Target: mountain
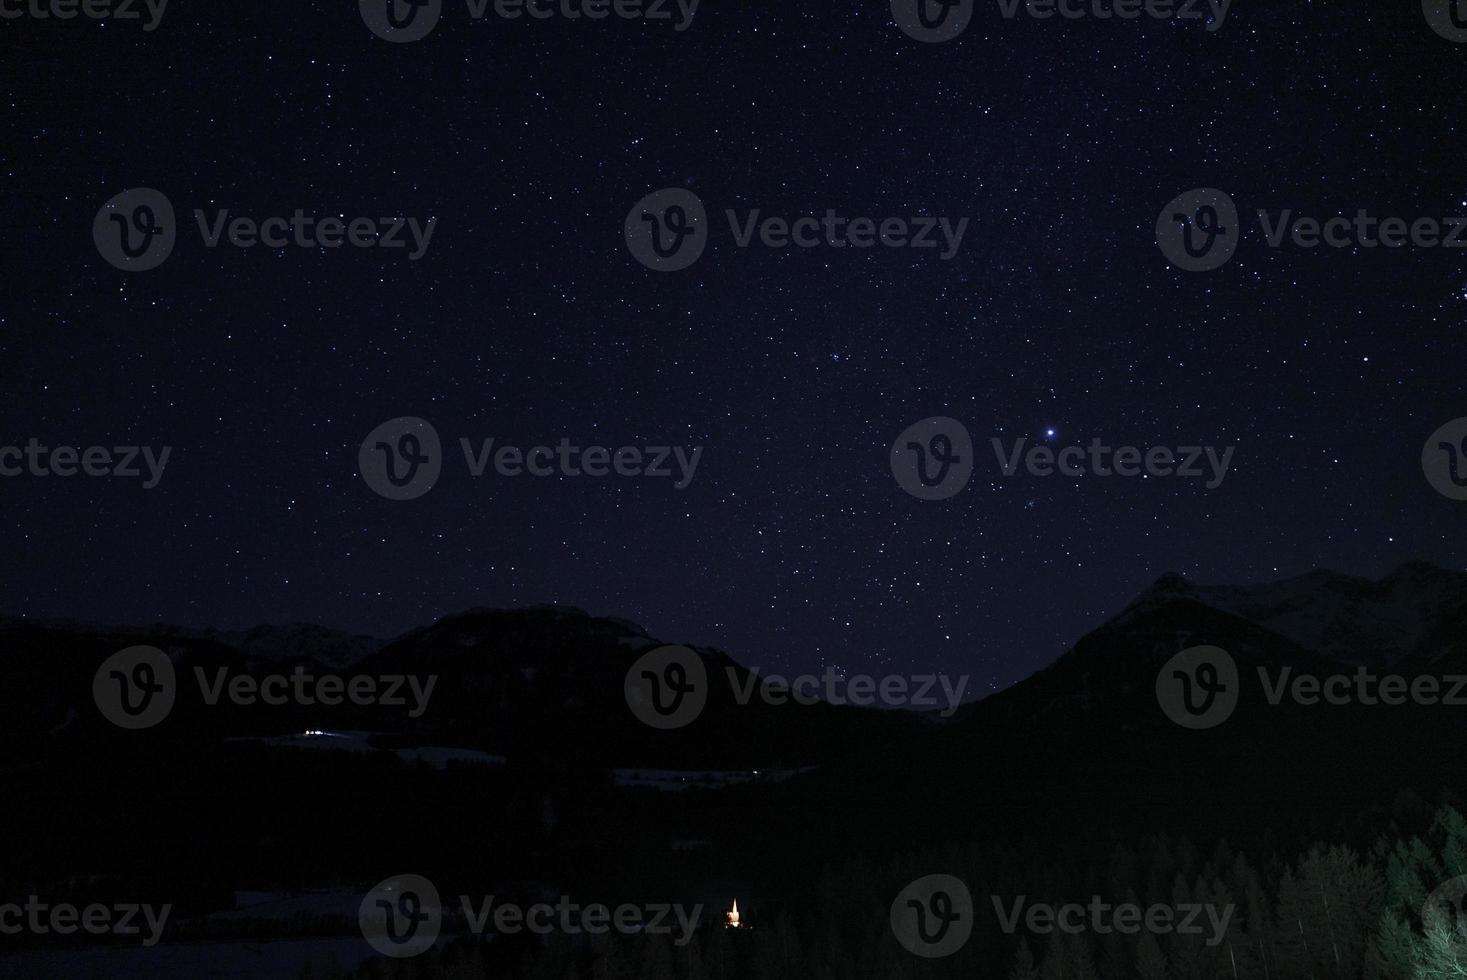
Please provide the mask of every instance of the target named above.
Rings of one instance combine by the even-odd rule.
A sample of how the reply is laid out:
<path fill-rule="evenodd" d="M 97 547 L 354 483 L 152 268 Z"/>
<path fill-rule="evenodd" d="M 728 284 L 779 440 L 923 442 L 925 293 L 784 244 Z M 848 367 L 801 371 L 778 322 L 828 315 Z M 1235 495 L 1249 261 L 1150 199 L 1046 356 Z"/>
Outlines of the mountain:
<path fill-rule="evenodd" d="M 508 758 L 511 764 L 584 768 L 737 769 L 799 769 L 851 753 L 864 737 L 888 738 L 922 724 L 908 715 L 824 704 L 773 706 L 757 698 L 741 706 L 734 691 L 751 683 L 748 669 L 711 647 L 696 649 L 709 677 L 708 705 L 697 719 L 679 731 L 657 731 L 638 721 L 626 704 L 623 681 L 640 654 L 664 644 L 628 620 L 592 617 L 574 606 L 544 606 L 513 610 L 473 609 L 384 642 L 303 623 L 231 633 L 171 627 L 113 627 L 0 618 L 0 650 L 24 667 L 0 692 L 0 706 L 18 736 L 65 733 L 84 738 L 102 737 L 110 728 L 92 702 L 92 680 L 103 660 L 124 647 L 152 645 L 167 653 L 177 679 L 178 702 L 156 731 L 162 737 L 208 740 L 329 730 L 364 731 L 395 748 L 437 746 L 473 749 Z M 259 679 L 298 671 L 313 676 L 434 678 L 429 709 L 418 713 L 376 705 L 234 704 L 226 696 L 209 705 L 200 687 L 221 677 Z"/>
<path fill-rule="evenodd" d="M 119 650 L 140 644 L 167 650 L 183 668 L 226 666 L 244 673 L 290 672 L 299 668 L 313 675 L 344 670 L 382 646 L 377 639 L 310 624 L 267 626 L 233 632 L 166 625 L 104 625 L 72 620 L 37 620 L 26 617 L 0 616 L 0 655 L 25 666 L 15 672 L 12 683 L 0 691 L 0 705 L 6 709 L 8 722 L 19 733 L 63 727 L 82 717 L 100 722 L 90 704 L 91 678 L 103 659 Z"/>
<path fill-rule="evenodd" d="M 623 692 L 628 671 L 644 652 L 664 644 L 633 623 L 559 606 L 511 610 L 471 609 L 377 645 L 299 625 L 239 635 L 200 630 L 0 620 L 0 653 L 9 669 L 0 691 L 0 785 L 27 806 L 6 808 L 7 838 L 31 842 L 0 877 L 0 900 L 16 882 L 51 883 L 96 874 L 136 892 L 187 897 L 204 910 L 220 907 L 232 890 L 313 887 L 376 879 L 403 867 L 439 867 L 485 880 L 633 881 L 706 857 L 678 855 L 673 842 L 720 839 L 733 851 L 806 846 L 822 826 L 803 803 L 776 820 L 803 828 L 767 842 L 768 803 L 792 792 L 791 772 L 857 766 L 874 752 L 893 752 L 932 725 L 908 713 L 821 704 L 738 703 L 734 689 L 750 682 L 749 670 L 716 649 L 695 648 L 709 679 L 708 703 L 698 717 L 680 730 L 655 730 L 634 717 Z M 345 677 L 434 677 L 431 708 L 414 718 L 404 706 L 207 703 L 195 679 L 256 680 L 301 669 L 318 675 L 362 646 L 372 647 L 339 672 Z M 108 656 L 133 645 L 153 645 L 166 653 L 177 681 L 176 704 L 155 726 L 128 732 L 107 721 L 93 699 L 93 679 Z M 726 811 L 721 801 L 741 801 L 748 812 Z M 113 812 L 127 817 L 98 823 L 96 814 Z M 630 780 L 617 770 L 645 770 Z"/>
<path fill-rule="evenodd" d="M 1306 703 L 1284 693 L 1275 705 L 1268 696 L 1281 677 L 1353 675 L 1364 664 L 1385 664 L 1404 677 L 1462 672 L 1467 575 L 1413 562 L 1374 582 L 1322 571 L 1260 586 L 1198 586 L 1176 575 L 1165 575 L 1113 618 L 1083 637 L 1054 663 L 1024 681 L 974 705 L 915 756 L 863 777 L 904 794 L 925 794 L 931 815 L 921 817 L 931 834 L 953 820 L 981 820 L 987 833 L 1027 834 L 1039 820 L 1071 834 L 1102 834 L 1111 826 L 1226 837 L 1257 835 L 1264 826 L 1283 834 L 1306 824 L 1317 835 L 1338 834 L 1342 815 L 1386 810 L 1404 793 L 1428 797 L 1450 785 L 1465 789 L 1455 751 L 1467 738 L 1467 706 L 1412 703 L 1392 705 Z M 1237 665 L 1240 686 L 1233 714 L 1214 728 L 1193 731 L 1170 721 L 1158 703 L 1157 678 L 1176 652 L 1202 645 L 1221 647 Z"/>
<path fill-rule="evenodd" d="M 9 668 L 0 691 L 0 786 L 25 805 L 4 808 L 8 839 L 25 842 L 8 857 L 0 898 L 96 878 L 121 895 L 174 901 L 190 925 L 233 907 L 234 892 L 350 888 L 411 868 L 450 889 L 518 889 L 557 894 L 676 894 L 726 882 L 719 894 L 782 896 L 792 907 L 817 908 L 844 887 L 827 872 L 858 854 L 883 867 L 909 856 L 929 872 L 975 841 L 1016 860 L 1105 862 L 1120 843 L 1133 848 L 1158 835 L 1210 849 L 1224 840 L 1269 858 L 1321 839 L 1367 847 L 1430 800 L 1467 796 L 1459 749 L 1467 740 L 1467 711 L 1453 706 L 1270 703 L 1257 672 L 1332 675 L 1377 663 L 1408 676 L 1451 672 L 1462 666 L 1467 575 L 1413 562 L 1375 582 L 1321 571 L 1275 583 L 1209 587 L 1166 575 L 1034 676 L 937 725 L 914 713 L 822 705 L 739 703 L 733 691 L 750 680 L 749 669 L 718 649 L 694 648 L 710 678 L 708 707 L 687 727 L 663 732 L 638 722 L 625 703 L 624 678 L 637 659 L 663 642 L 635 624 L 563 606 L 468 610 L 381 643 L 300 624 L 234 634 L 167 627 L 110 627 L 0 619 L 0 652 Z M 377 706 L 205 704 L 192 682 L 196 670 L 254 677 L 332 664 L 348 675 L 437 677 L 431 709 L 418 716 Z M 92 702 L 93 675 L 107 656 L 136 643 L 163 648 L 181 681 L 176 708 L 154 728 L 127 732 L 108 723 Z M 1157 675 L 1180 649 L 1218 645 L 1237 662 L 1241 688 L 1235 712 L 1217 727 L 1195 731 L 1172 722 L 1157 702 Z M 657 778 L 616 779 L 616 769 L 698 772 L 679 793 L 650 788 Z M 789 779 L 727 780 L 710 777 L 770 768 L 800 771 Z M 300 733 L 325 729 L 351 733 L 339 752 Z"/>
<path fill-rule="evenodd" d="M 317 665 L 340 672 L 383 646 L 381 641 L 372 637 L 354 634 L 310 624 L 299 623 L 281 626 L 261 625 L 246 631 L 217 634 L 219 639 L 250 657 L 290 665 Z"/>
<path fill-rule="evenodd" d="M 1390 668 L 1410 658 L 1429 658 L 1439 653 L 1444 642 L 1463 634 L 1462 626 L 1467 622 L 1467 574 L 1447 570 L 1425 562 L 1407 562 L 1378 582 L 1322 570 L 1275 582 L 1246 586 L 1203 586 L 1175 574 L 1163 576 L 1116 618 L 1119 624 L 1169 602 L 1191 601 L 1246 620 L 1290 640 L 1298 646 L 1349 665 Z"/>

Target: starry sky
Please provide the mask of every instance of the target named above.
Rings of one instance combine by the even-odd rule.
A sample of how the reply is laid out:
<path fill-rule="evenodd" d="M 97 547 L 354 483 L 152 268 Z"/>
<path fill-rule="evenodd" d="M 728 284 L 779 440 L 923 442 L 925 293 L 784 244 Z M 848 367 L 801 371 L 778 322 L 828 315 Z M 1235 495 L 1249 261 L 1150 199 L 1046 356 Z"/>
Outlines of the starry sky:
<path fill-rule="evenodd" d="M 1467 568 L 1466 511 L 1425 484 L 1419 458 L 1427 434 L 1467 412 L 1463 353 L 1467 252 L 1266 249 L 1255 233 L 1222 270 L 1183 273 L 1158 251 L 1154 231 L 1161 206 L 1190 187 L 1224 187 L 1241 209 L 1447 217 L 1467 213 L 1461 86 L 1467 51 L 1428 29 L 1415 3 L 1241 1 L 1215 33 L 1197 23 L 1006 20 L 987 2 L 957 40 L 922 45 L 895 27 L 886 0 L 833 4 L 705 2 L 689 31 L 638 21 L 474 21 L 452 0 L 432 36 L 392 45 L 368 32 L 354 5 L 177 4 L 153 33 L 119 22 L 0 21 L 5 137 L 0 143 L 0 444 L 173 446 L 160 486 L 108 478 L 0 478 L 0 612 L 38 617 L 231 628 L 302 620 L 387 636 L 469 607 L 558 602 L 635 620 L 665 640 L 716 646 L 765 669 L 971 673 L 978 694 L 1026 677 L 1169 570 L 1206 582 L 1249 583 L 1325 567 L 1375 577 L 1414 557 Z M 704 446 L 696 481 L 469 479 L 456 447 L 459 436 L 516 443 Z M 191 228 L 194 207 L 246 215 L 410 215 L 439 219 L 430 251 L 417 263 L 377 249 L 205 249 Z M 1237 446 L 1227 482 L 1210 492 L 1193 480 L 1002 477 L 988 445 L 993 436 L 1051 443 Z M 933 251 L 735 248 L 723 211 L 970 218 L 962 249 L 948 262 Z M 428 418 L 450 447 L 442 479 L 418 501 L 383 500 L 357 474 L 357 450 L 369 430 L 396 415 Z M 92 244 L 91 221 L 104 200 L 132 186 L 163 190 L 180 214 L 180 243 L 163 267 L 133 274 L 108 266 Z M 930 503 L 904 493 L 887 465 L 892 440 L 911 423 L 940 414 L 962 419 L 977 445 L 978 470 L 957 497 Z M 644 269 L 621 240 L 628 208 L 665 186 L 692 189 L 714 218 L 708 252 L 682 273 Z"/>

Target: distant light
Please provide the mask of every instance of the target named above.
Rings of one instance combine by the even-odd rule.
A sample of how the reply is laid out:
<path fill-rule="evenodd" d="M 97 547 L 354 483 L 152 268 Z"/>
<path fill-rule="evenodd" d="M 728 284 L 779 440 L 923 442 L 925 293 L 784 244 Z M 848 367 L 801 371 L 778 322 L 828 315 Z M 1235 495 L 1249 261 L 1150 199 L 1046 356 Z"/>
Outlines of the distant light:
<path fill-rule="evenodd" d="M 735 898 L 731 910 L 725 914 L 725 928 L 736 929 L 741 928 L 741 919 L 736 899 Z"/>

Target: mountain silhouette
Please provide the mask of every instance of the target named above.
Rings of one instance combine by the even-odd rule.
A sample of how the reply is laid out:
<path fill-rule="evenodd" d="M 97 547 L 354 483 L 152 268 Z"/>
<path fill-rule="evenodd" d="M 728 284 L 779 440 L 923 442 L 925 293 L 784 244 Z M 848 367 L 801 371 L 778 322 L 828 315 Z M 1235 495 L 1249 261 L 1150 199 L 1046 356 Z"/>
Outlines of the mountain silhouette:
<path fill-rule="evenodd" d="M 384 642 L 307 624 L 229 632 L 160 626 L 124 627 L 0 618 L 0 647 L 11 669 L 0 692 L 5 728 L 0 781 L 25 807 L 7 808 L 8 837 L 16 842 L 0 897 L 73 887 L 175 903 L 184 935 L 222 940 L 262 926 L 214 916 L 234 908 L 236 892 L 351 888 L 412 867 L 449 889 L 595 893 L 632 884 L 666 894 L 702 893 L 709 883 L 804 903 L 828 866 L 859 853 L 879 863 L 977 840 L 1095 863 L 1118 843 L 1154 836 L 1295 849 L 1310 840 L 1356 840 L 1421 809 L 1411 802 L 1450 795 L 1467 731 L 1464 708 L 1438 704 L 1307 704 L 1287 693 L 1278 676 L 1448 675 L 1462 667 L 1467 575 L 1414 561 L 1375 582 L 1320 570 L 1272 584 L 1208 586 L 1167 574 L 1037 674 L 942 721 L 922 712 L 737 699 L 751 668 L 715 648 L 694 648 L 709 678 L 708 706 L 685 728 L 657 731 L 634 716 L 623 689 L 629 669 L 663 642 L 635 624 L 565 606 L 467 610 Z M 430 675 L 437 680 L 429 709 L 417 716 L 378 705 L 208 705 L 193 682 L 197 674 L 254 679 L 299 671 L 344 676 Z M 141 644 L 164 650 L 178 679 L 177 705 L 154 727 L 128 732 L 106 720 L 92 696 L 97 668 L 119 650 Z M 1179 726 L 1158 701 L 1158 680 L 1177 653 L 1200 645 L 1222 649 L 1237 667 L 1236 708 L 1206 731 Z M 340 929 L 340 924 L 296 922 L 289 929 Z"/>

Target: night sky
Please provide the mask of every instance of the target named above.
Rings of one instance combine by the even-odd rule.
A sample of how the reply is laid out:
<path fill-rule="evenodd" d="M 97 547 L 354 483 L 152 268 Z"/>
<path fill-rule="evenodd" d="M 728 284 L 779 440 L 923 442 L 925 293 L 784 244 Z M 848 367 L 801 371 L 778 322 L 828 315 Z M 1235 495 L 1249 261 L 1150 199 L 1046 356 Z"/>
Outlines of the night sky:
<path fill-rule="evenodd" d="M 557 602 L 634 620 L 665 640 L 717 646 L 764 669 L 971 672 L 976 693 L 1026 677 L 1168 570 L 1206 582 L 1246 583 L 1326 568 L 1375 577 L 1414 557 L 1467 568 L 1467 511 L 1426 484 L 1419 461 L 1426 436 L 1467 411 L 1467 251 L 1266 248 L 1252 211 L 1449 217 L 1467 213 L 1462 84 L 1467 48 L 1434 34 L 1415 2 L 1240 0 L 1217 32 L 1198 22 L 1009 20 L 988 0 L 959 39 L 923 45 L 896 28 L 886 0 L 800 4 L 704 0 L 690 30 L 639 21 L 473 21 L 455 0 L 426 40 L 392 45 L 368 31 L 354 4 L 173 3 L 155 32 L 128 22 L 0 20 L 5 136 L 0 143 L 0 444 L 173 446 L 162 483 L 89 477 L 0 479 L 0 611 L 34 617 L 223 627 L 306 621 L 387 636 L 470 607 Z M 1063 444 L 1237 446 L 1227 481 L 1001 477 L 988 442 L 993 436 Z M 536 444 L 704 446 L 695 480 L 469 478 L 458 438 Z M 437 218 L 432 245 L 418 262 L 382 249 L 204 248 L 193 209 L 260 217 L 293 214 Z M 969 218 L 961 250 L 737 248 L 723 215 L 727 208 L 771 214 Z M 1244 215 L 1244 239 L 1233 262 L 1208 274 L 1179 271 L 1157 249 L 1154 226 L 1165 203 L 1194 187 L 1225 188 Z M 92 218 L 110 197 L 135 186 L 162 190 L 178 213 L 179 242 L 161 268 L 129 274 L 106 263 L 92 242 Z M 681 273 L 645 269 L 622 242 L 623 219 L 643 196 L 669 186 L 696 192 L 712 219 L 707 253 Z M 382 499 L 357 474 L 358 450 L 369 431 L 398 415 L 430 420 L 448 456 L 436 487 L 412 502 Z M 896 485 L 887 454 L 906 426 L 942 414 L 965 422 L 978 465 L 967 488 L 947 501 L 919 501 Z"/>

